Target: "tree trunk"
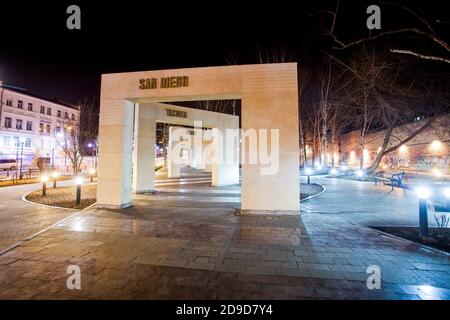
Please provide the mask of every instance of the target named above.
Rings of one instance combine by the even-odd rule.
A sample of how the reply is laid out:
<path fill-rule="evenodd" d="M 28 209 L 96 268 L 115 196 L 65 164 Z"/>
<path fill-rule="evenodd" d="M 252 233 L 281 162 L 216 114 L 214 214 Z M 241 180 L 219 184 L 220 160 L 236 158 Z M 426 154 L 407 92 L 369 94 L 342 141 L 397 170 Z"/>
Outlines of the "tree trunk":
<path fill-rule="evenodd" d="M 364 165 L 364 131 L 366 130 L 362 129 L 361 128 L 360 135 L 360 169 L 363 169 Z"/>

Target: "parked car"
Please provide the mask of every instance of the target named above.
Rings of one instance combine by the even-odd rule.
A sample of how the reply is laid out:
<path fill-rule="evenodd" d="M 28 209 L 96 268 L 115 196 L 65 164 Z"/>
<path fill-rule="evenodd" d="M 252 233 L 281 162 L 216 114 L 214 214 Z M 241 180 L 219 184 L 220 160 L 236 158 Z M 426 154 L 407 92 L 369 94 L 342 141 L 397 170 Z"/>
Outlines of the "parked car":
<path fill-rule="evenodd" d="M 0 170 L 15 170 L 17 167 L 17 163 L 15 159 L 0 159 Z"/>

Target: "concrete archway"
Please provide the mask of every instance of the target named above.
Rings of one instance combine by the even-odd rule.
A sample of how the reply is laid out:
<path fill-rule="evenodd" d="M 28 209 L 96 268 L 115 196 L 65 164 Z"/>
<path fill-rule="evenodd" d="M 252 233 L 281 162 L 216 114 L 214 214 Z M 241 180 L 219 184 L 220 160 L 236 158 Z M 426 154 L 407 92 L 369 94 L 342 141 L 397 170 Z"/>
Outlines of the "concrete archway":
<path fill-rule="evenodd" d="M 262 163 L 251 164 L 246 162 L 242 164 L 241 208 L 243 213 L 260 213 L 295 214 L 299 213 L 299 161 L 297 63 L 283 63 L 277 64 L 243 65 L 151 71 L 109 74 L 102 75 L 100 112 L 99 153 L 97 200 L 98 206 L 109 207 L 126 207 L 132 205 L 132 179 L 131 165 L 133 157 L 133 137 L 151 135 L 146 129 L 154 119 L 151 114 L 151 108 L 144 106 L 157 102 L 232 99 L 242 99 L 242 129 L 277 129 L 279 133 L 279 169 L 275 174 L 267 175 L 261 174 Z M 140 150 L 145 150 L 146 146 L 141 146 L 137 140 L 135 159 L 140 157 Z M 242 151 L 243 158 L 249 156 L 249 150 L 247 145 Z M 139 167 L 134 181 L 139 180 Z M 221 128 L 233 128 L 231 123 Z M 136 189 L 147 187 L 136 185 Z M 135 129 L 134 123 L 139 123 Z"/>

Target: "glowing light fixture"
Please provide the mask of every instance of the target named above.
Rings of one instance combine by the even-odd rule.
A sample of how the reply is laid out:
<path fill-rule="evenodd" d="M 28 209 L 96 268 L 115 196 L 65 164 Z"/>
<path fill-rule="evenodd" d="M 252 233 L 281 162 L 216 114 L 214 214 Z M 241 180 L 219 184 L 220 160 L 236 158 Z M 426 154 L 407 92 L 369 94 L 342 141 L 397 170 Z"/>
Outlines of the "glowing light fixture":
<path fill-rule="evenodd" d="M 77 185 L 81 185 L 83 181 L 83 178 L 81 176 L 77 176 L 76 178 L 75 176 L 75 182 Z"/>
<path fill-rule="evenodd" d="M 406 145 L 402 145 L 399 149 L 400 153 L 406 153 L 408 151 L 408 147 Z"/>
<path fill-rule="evenodd" d="M 42 177 L 41 175 L 41 182 L 45 182 L 44 183 L 48 181 L 49 179 L 47 175 L 43 175 Z"/>
<path fill-rule="evenodd" d="M 442 143 L 440 141 L 436 140 L 432 142 L 431 145 L 431 149 L 434 151 L 440 151 L 442 147 Z"/>
<path fill-rule="evenodd" d="M 443 193 L 446 198 L 450 198 L 450 187 L 448 187 L 444 189 L 443 192 Z"/>
<path fill-rule="evenodd" d="M 416 189 L 416 193 L 420 200 L 421 199 L 428 199 L 430 195 L 430 190 L 429 188 L 424 186 L 421 186 Z"/>

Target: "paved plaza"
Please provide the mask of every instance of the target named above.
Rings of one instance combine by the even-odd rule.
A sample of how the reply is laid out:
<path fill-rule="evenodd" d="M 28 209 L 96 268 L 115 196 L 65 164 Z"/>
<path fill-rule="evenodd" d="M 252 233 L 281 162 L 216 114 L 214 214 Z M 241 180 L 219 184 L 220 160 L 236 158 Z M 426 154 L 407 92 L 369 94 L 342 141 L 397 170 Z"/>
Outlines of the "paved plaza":
<path fill-rule="evenodd" d="M 210 175 L 203 172 L 184 169 L 181 179 L 168 179 L 162 171 L 157 177 L 158 193 L 133 196 L 134 207 L 126 210 L 89 209 L 84 211 L 49 209 L 22 202 L 18 196 L 8 198 L 9 208 L 2 202 L 2 216 L 10 215 L 16 203 L 25 212 L 37 212 L 57 218 L 70 216 L 61 222 L 0 256 L 0 298 L 5 299 L 224 299 L 450 299 L 450 257 L 408 241 L 389 236 L 367 227 L 397 221 L 401 224 L 414 223 L 415 211 L 409 214 L 408 208 L 414 209 L 416 200 L 402 191 L 390 193 L 390 189 L 356 182 L 350 183 L 317 177 L 328 188 L 326 193 L 302 203 L 302 216 L 236 216 L 234 210 L 240 206 L 239 187 L 210 188 Z M 81 290 L 69 290 L 66 285 L 68 265 L 78 265 L 81 270 Z M 381 289 L 368 290 L 366 268 L 371 265 L 379 266 L 381 271 Z M 403 209 L 387 210 L 393 204 L 404 205 Z M 337 197 L 340 182 L 346 192 Z M 19 187 L 14 187 L 16 193 L 25 192 Z"/>

